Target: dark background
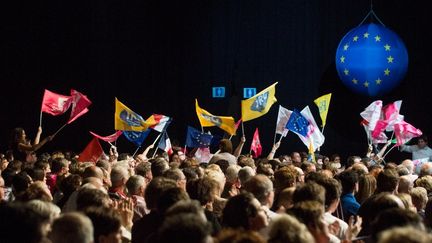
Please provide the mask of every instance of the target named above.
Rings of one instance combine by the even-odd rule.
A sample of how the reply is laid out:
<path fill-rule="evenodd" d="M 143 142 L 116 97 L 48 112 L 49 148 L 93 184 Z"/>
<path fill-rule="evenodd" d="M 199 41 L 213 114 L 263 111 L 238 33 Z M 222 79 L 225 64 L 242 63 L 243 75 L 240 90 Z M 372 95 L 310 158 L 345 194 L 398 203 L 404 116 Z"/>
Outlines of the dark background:
<path fill-rule="evenodd" d="M 430 136 L 432 117 L 429 113 L 432 101 L 429 96 L 432 56 L 430 37 L 430 11 L 421 4 L 413 4 L 409 1 L 374 1 L 374 10 L 387 27 L 396 32 L 405 43 L 409 54 L 409 67 L 406 77 L 397 88 L 385 96 L 367 97 L 353 93 L 343 86 L 337 76 L 334 62 L 336 49 L 343 36 L 362 21 L 370 9 L 370 1 L 348 0 L 329 1 L 321 0 L 214 0 L 148 1 L 140 0 L 116 1 L 112 0 L 72 1 L 47 0 L 43 1 L 3 1 L 0 5 L 1 34 L 0 45 L 1 116 L 0 151 L 6 150 L 11 130 L 18 126 L 25 128 L 32 139 L 37 129 L 41 102 L 44 89 L 67 95 L 71 87 L 87 95 L 92 101 L 90 112 L 62 130 L 43 150 L 70 149 L 80 152 L 90 140 L 89 129 L 104 136 L 114 132 L 114 96 L 143 117 L 156 113 L 172 116 L 174 121 L 168 130 L 170 138 L 183 144 L 187 124 L 199 128 L 193 101 L 198 97 L 201 107 L 216 115 L 233 115 L 237 120 L 240 116 L 240 103 L 243 87 L 256 87 L 258 91 L 279 80 L 276 94 L 278 101 L 266 116 L 245 123 L 245 132 L 248 140 L 244 151 L 248 151 L 254 128 L 259 127 L 265 154 L 271 149 L 279 103 L 288 109 L 301 108 L 309 104 L 318 124 L 322 123 L 312 100 L 331 91 L 333 95 L 325 131 L 326 141 L 321 151 L 327 155 L 339 153 L 344 157 L 354 154 L 363 155 L 367 147 L 366 134 L 361 126 L 359 113 L 373 100 L 382 99 L 384 104 L 403 99 L 402 112 L 406 120 Z M 66 122 L 69 114 L 61 116 L 43 115 L 43 137 L 53 133 Z M 296 135 L 290 134 L 282 142 L 280 153 L 307 149 Z M 223 99 L 211 99 L 211 86 L 226 86 L 227 97 Z M 123 137 L 118 140 L 119 151 L 133 152 L 135 147 Z M 393 161 L 411 156 L 394 150 L 388 155 Z M 150 144 L 157 135 L 153 133 L 145 143 Z M 215 133 L 222 133 L 217 129 L 208 129 Z"/>

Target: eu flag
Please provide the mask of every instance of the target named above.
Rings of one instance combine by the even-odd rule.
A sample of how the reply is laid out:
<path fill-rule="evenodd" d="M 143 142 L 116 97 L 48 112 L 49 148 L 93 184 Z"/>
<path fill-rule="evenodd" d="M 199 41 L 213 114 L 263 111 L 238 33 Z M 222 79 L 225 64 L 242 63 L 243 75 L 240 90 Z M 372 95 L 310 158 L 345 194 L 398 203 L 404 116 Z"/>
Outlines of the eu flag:
<path fill-rule="evenodd" d="M 286 128 L 292 131 L 305 137 L 307 136 L 308 132 L 309 121 L 296 109 L 294 109 L 287 123 Z"/>
<path fill-rule="evenodd" d="M 148 129 L 142 132 L 130 131 L 123 131 L 123 135 L 131 142 L 138 146 L 142 146 L 141 145 L 147 137 L 151 130 L 152 129 Z"/>
<path fill-rule="evenodd" d="M 186 146 L 189 147 L 206 147 L 210 146 L 211 142 L 212 142 L 213 136 L 209 134 L 203 133 L 200 131 L 192 127 L 188 126 L 188 128 L 186 138 Z"/>

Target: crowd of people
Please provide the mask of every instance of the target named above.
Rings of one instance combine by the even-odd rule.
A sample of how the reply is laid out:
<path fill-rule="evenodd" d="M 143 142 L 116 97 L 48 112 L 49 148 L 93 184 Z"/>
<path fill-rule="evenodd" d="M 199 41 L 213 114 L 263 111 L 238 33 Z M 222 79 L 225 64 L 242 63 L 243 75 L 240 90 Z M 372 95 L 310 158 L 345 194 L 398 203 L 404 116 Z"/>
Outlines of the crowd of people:
<path fill-rule="evenodd" d="M 42 127 L 33 141 L 29 141 L 23 128 L 16 128 L 13 132 L 8 151 L 1 154 L 0 171 L 0 242 L 21 242 L 32 243 L 47 242 L 60 243 L 151 242 L 226 243 L 230 242 L 271 243 L 294 242 L 376 242 L 384 243 L 397 242 L 432 242 L 432 162 L 424 162 L 419 166 L 413 159 L 386 163 L 382 160 L 382 151 L 375 154 L 370 150 L 366 155 L 354 155 L 344 159 L 335 154 L 329 157 L 317 154 L 313 158 L 304 152 L 279 151 L 279 143 L 274 144 L 268 156 L 256 159 L 242 152 L 244 136 L 235 149 L 229 139 L 221 139 L 218 150 L 208 162 L 198 161 L 193 151 L 186 154 L 180 147 L 174 147 L 173 154 L 159 153 L 154 157 L 149 156 L 155 148 L 151 145 L 141 153 L 133 157 L 128 153 L 118 153 L 114 147 L 95 162 L 78 162 L 76 153 L 68 151 L 55 151 L 51 153 L 38 153 L 39 148 L 54 138 L 49 136 L 41 140 Z M 427 160 L 432 161 L 426 137 L 421 137 L 418 144 L 413 147 L 403 147 L 402 151 L 412 152 L 414 156 L 430 156 Z"/>

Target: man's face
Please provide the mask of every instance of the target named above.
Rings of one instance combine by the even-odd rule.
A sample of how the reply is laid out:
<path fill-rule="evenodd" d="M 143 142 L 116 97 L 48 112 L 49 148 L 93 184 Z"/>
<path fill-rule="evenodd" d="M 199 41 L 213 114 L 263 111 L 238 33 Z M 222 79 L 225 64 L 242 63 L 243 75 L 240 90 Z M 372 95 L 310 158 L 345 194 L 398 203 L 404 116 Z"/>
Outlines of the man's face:
<path fill-rule="evenodd" d="M 423 148 L 426 147 L 427 143 L 424 141 L 426 140 L 420 139 L 418 140 L 418 144 L 417 144 L 419 148 Z"/>

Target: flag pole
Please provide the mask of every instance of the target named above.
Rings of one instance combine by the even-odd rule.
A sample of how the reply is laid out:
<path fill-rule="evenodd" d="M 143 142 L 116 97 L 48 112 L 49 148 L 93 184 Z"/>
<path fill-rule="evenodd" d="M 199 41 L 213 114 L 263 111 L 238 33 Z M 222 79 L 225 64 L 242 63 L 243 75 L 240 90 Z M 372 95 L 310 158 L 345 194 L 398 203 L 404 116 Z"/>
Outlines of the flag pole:
<path fill-rule="evenodd" d="M 155 147 L 153 146 L 157 143 L 156 142 L 160 137 L 162 133 L 160 133 L 157 137 L 152 144 L 153 147 Z M 153 154 L 152 158 L 154 158 L 157 152 L 158 148 L 154 148 L 155 149 Z"/>
<path fill-rule="evenodd" d="M 389 152 L 395 147 L 396 147 L 396 144 L 395 144 L 383 155 L 382 159 L 384 159 Z"/>
<path fill-rule="evenodd" d="M 42 127 L 42 111 L 41 109 L 40 116 L 39 122 L 40 120 L 39 126 Z"/>
<path fill-rule="evenodd" d="M 244 137 L 245 135 L 244 130 L 243 119 L 241 123 L 242 125 L 242 133 Z"/>
<path fill-rule="evenodd" d="M 61 127 L 52 135 L 53 137 L 57 135 L 67 124 L 68 126 L 68 123 L 65 124 Z"/>
<path fill-rule="evenodd" d="M 134 153 L 133 153 L 132 157 L 133 159 L 140 148 L 142 146 L 138 146 Z"/>

